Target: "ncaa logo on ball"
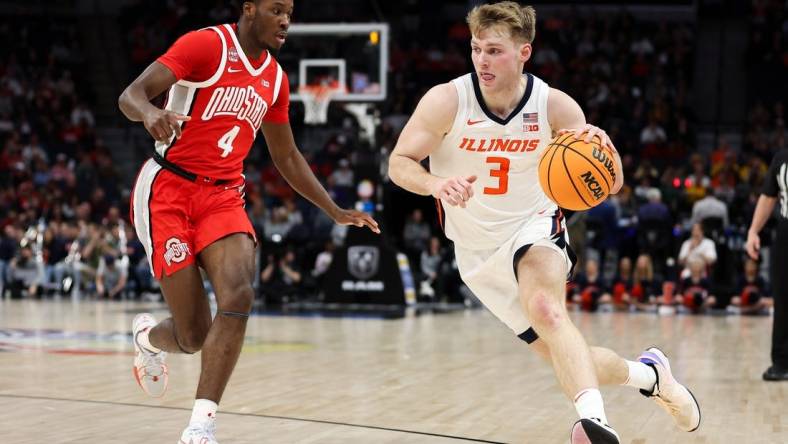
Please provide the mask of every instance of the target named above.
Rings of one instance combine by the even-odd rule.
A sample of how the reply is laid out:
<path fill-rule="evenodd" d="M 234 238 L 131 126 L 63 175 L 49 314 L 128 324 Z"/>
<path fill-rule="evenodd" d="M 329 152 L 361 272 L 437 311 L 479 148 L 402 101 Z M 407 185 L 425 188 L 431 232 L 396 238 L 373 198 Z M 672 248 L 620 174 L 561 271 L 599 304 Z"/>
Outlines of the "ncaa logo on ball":
<path fill-rule="evenodd" d="M 598 181 L 590 171 L 587 171 L 580 176 L 587 188 L 593 196 L 595 200 L 598 200 L 604 196 L 604 193 Z"/>
<path fill-rule="evenodd" d="M 186 258 L 190 253 L 188 245 L 176 238 L 171 238 L 165 242 L 166 251 L 164 255 L 164 258 L 168 266 L 174 262 L 179 263 L 186 259 Z"/>

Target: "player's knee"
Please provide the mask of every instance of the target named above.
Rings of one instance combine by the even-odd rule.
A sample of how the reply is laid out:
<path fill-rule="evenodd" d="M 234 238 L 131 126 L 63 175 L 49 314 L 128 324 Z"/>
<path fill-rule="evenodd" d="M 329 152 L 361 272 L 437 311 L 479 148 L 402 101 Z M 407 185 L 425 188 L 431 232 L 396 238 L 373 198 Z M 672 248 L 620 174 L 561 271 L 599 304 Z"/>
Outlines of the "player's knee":
<path fill-rule="evenodd" d="M 191 354 L 194 353 L 199 352 L 202 348 L 207 336 L 207 332 L 200 329 L 190 329 L 188 332 L 178 335 L 178 344 L 183 352 Z"/>
<path fill-rule="evenodd" d="M 564 308 L 555 297 L 542 290 L 535 290 L 528 298 L 526 303 L 529 316 L 537 331 L 547 333 L 554 331 L 563 325 L 567 320 L 566 312 Z"/>
<path fill-rule="evenodd" d="M 218 308 L 219 312 L 224 312 L 244 314 L 248 314 L 251 310 L 254 299 L 254 291 L 252 287 L 249 283 L 244 283 L 235 285 L 225 290 L 223 295 L 220 296 L 218 303 Z"/>

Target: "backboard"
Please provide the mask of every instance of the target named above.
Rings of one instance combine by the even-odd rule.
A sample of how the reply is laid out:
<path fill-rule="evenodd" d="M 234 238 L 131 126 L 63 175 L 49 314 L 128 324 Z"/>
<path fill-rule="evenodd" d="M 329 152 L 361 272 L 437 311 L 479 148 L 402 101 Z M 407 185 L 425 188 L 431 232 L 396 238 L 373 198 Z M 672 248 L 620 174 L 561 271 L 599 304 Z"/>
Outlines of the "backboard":
<path fill-rule="evenodd" d="M 304 101 L 299 91 L 305 86 L 336 80 L 344 87 L 344 91 L 333 95 L 331 101 L 372 102 L 385 100 L 387 96 L 387 76 L 389 57 L 389 26 L 385 23 L 311 23 L 307 24 L 292 24 L 288 31 L 287 41 L 278 58 L 289 77 L 291 96 L 291 100 Z"/>

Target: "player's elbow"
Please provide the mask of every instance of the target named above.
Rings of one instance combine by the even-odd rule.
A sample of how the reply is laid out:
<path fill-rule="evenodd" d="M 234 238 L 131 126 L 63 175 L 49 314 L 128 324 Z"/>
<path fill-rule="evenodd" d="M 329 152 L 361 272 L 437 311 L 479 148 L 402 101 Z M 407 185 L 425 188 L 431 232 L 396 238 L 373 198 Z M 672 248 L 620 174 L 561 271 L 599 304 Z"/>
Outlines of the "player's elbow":
<path fill-rule="evenodd" d="M 399 172 L 400 168 L 398 166 L 400 156 L 394 152 L 392 152 L 388 160 L 388 169 L 387 173 L 392 182 L 399 186 Z"/>
<path fill-rule="evenodd" d="M 129 96 L 129 91 L 130 85 L 119 95 L 118 100 L 118 107 L 121 112 L 127 117 L 129 116 L 128 112 Z"/>

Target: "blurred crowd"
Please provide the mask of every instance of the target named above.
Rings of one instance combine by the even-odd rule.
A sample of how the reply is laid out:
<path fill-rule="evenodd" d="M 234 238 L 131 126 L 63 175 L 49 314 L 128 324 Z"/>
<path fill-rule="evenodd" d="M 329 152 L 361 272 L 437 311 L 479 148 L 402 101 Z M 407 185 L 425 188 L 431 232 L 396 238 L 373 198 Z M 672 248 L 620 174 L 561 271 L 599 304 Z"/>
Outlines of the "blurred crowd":
<path fill-rule="evenodd" d="M 768 85 L 783 83 L 787 63 L 785 6 L 775 1 L 753 0 L 750 31 L 751 105 L 741 147 L 720 136 L 712 150 L 698 151 L 689 94 L 694 81 L 694 23 L 638 21 L 625 12 L 587 15 L 572 11 L 539 17 L 533 56 L 525 68 L 573 96 L 585 110 L 588 121 L 606 129 L 622 154 L 627 184 L 622 191 L 591 211 L 567 215 L 571 242 L 580 257 L 576 282 L 568 288 L 568 302 L 582 308 L 647 309 L 679 303 L 690 310 L 757 304 L 758 311 L 768 308 L 768 283 L 760 277 L 767 265 L 744 260 L 742 249 L 745 234 L 771 155 L 785 145 L 784 104 Z M 121 188 L 110 151 L 96 135 L 89 86 L 72 74 L 84 68 L 74 22 L 37 17 L 5 21 L 0 30 L 7 43 L 0 52 L 0 227 L 0 282 L 17 295 L 55 293 L 76 288 L 89 294 L 113 297 L 155 292 L 144 253 L 127 222 L 128 189 Z M 460 283 L 453 258 L 428 202 L 398 193 L 379 172 L 416 102 L 429 87 L 472 70 L 467 52 L 470 35 L 464 20 L 467 2 L 390 2 L 373 9 L 370 2 L 350 0 L 343 2 L 321 2 L 307 9 L 296 4 L 296 21 L 389 21 L 392 27 L 389 100 L 378 105 L 380 119 L 374 145 L 360 136 L 358 122 L 340 109 L 332 108 L 327 127 L 301 147 L 315 173 L 339 205 L 376 212 L 379 204 L 387 204 L 387 212 L 379 214 L 390 241 L 408 255 L 422 300 L 471 300 Z M 246 167 L 248 214 L 263 243 L 256 288 L 269 300 L 282 302 L 319 293 L 320 283 L 347 232 L 294 192 L 275 169 L 260 136 Z M 128 3 L 120 17 L 120 32 L 124 33 L 131 80 L 183 33 L 210 24 L 235 21 L 238 9 L 229 2 L 217 1 L 206 7 L 196 7 L 196 2 L 140 0 Z M 300 105 L 293 104 L 292 124 L 298 142 L 305 141 Z"/>
<path fill-rule="evenodd" d="M 91 91 L 85 79 L 75 74 L 88 69 L 78 46 L 80 37 L 75 19 L 41 16 L 3 17 L 0 34 L 4 44 L 0 52 L 0 192 L 0 294 L 7 290 L 14 296 L 61 292 L 74 286 L 87 286 L 101 293 L 117 294 L 119 278 L 112 277 L 118 265 L 115 260 L 124 256 L 108 238 L 121 219 L 121 210 L 127 204 L 128 196 L 123 194 L 110 150 L 95 133 L 96 122 L 91 106 Z"/>

